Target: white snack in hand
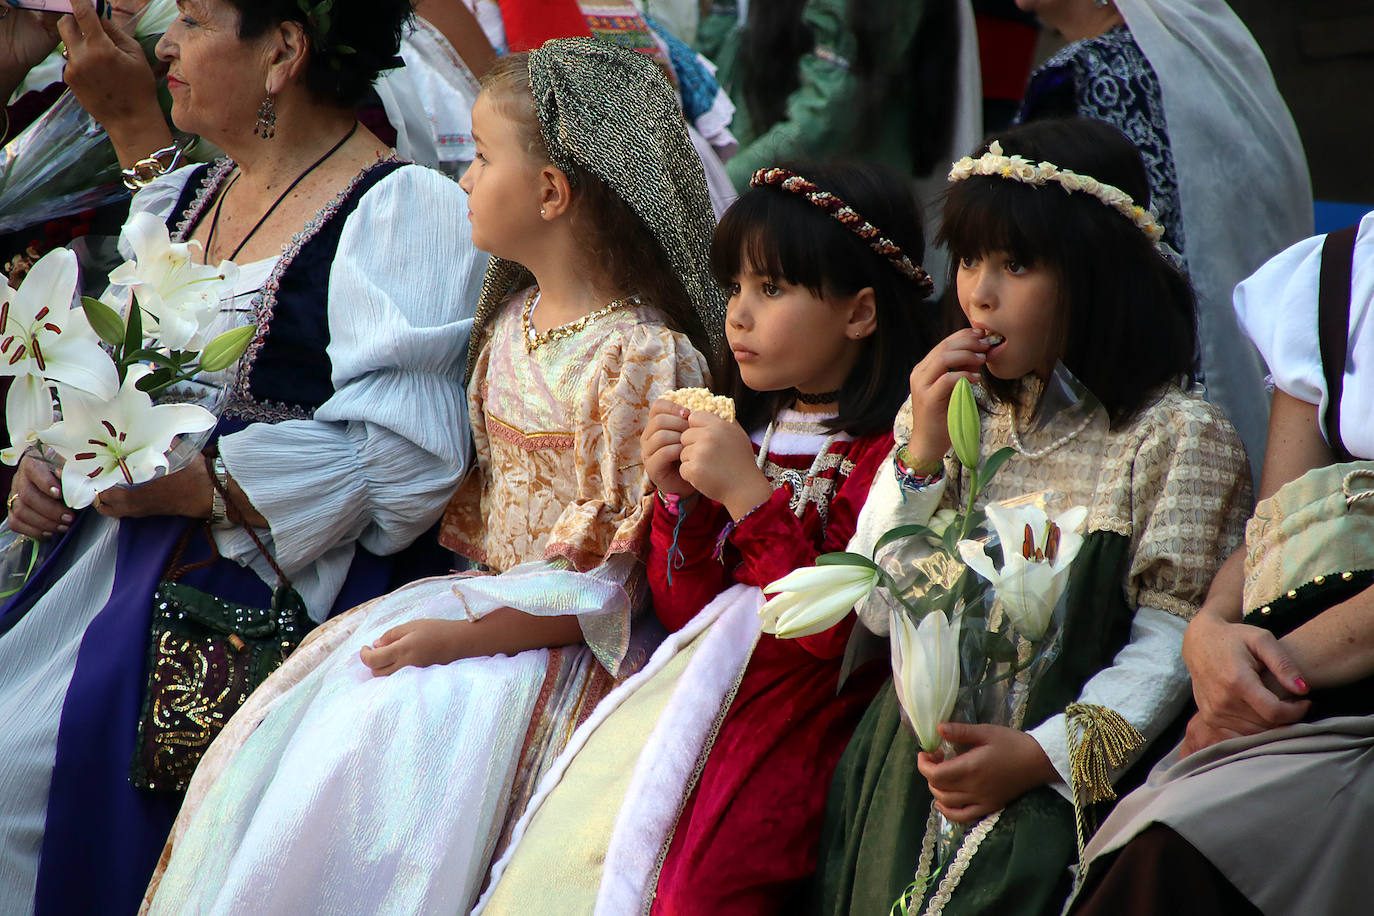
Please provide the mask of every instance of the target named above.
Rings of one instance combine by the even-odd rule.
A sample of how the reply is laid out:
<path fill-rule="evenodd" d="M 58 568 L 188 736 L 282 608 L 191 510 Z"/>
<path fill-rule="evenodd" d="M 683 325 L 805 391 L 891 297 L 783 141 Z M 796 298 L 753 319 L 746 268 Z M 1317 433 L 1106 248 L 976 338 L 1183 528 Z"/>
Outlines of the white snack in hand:
<path fill-rule="evenodd" d="M 714 414 L 728 422 L 735 422 L 735 406 L 732 398 L 712 394 L 709 389 L 698 387 L 677 389 L 665 393 L 661 397 L 691 411 L 701 410 Z"/>

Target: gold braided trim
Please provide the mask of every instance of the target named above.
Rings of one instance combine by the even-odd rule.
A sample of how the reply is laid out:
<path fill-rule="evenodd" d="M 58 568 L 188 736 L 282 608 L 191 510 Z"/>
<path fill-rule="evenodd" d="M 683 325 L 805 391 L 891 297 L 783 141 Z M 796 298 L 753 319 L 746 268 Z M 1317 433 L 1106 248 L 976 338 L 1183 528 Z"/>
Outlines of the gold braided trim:
<path fill-rule="evenodd" d="M 1070 761 L 1070 777 L 1074 803 L 1080 873 L 1088 829 L 1089 806 L 1097 802 L 1117 799 L 1112 785 L 1111 772 L 1123 766 L 1131 754 L 1146 742 L 1142 734 L 1116 711 L 1096 704 L 1072 703 L 1066 709 L 1066 724 Z"/>

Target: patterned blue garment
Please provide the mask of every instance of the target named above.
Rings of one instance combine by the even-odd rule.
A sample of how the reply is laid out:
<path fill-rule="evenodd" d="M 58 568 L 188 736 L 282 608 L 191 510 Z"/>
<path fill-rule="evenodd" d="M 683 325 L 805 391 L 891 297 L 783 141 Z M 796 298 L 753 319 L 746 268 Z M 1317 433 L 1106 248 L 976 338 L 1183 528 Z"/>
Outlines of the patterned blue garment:
<path fill-rule="evenodd" d="M 1150 183 L 1152 208 L 1165 230 L 1164 241 L 1186 256 L 1176 170 L 1168 136 L 1161 90 L 1156 73 L 1125 25 L 1120 25 L 1099 36 L 1071 43 L 1036 69 L 1032 75 L 1017 123 L 1053 117 L 1078 116 L 1104 121 L 1118 128 L 1137 146 L 1145 165 Z"/>
<path fill-rule="evenodd" d="M 692 48 L 672 34 L 662 24 L 646 13 L 644 17 L 645 21 L 667 48 L 671 64 L 678 81 L 685 113 L 689 122 L 694 122 L 711 109 L 721 90 L 714 76 Z"/>

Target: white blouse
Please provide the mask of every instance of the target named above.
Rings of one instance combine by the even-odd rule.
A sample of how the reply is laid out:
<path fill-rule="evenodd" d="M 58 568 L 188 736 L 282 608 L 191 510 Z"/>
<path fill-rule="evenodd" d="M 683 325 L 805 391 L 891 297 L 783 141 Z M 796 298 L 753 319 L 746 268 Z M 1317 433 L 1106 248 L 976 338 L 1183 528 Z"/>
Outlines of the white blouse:
<path fill-rule="evenodd" d="M 327 294 L 333 394 L 309 419 L 255 424 L 221 439 L 220 447 L 227 470 L 270 525 L 269 546 L 316 618 L 327 614 L 347 574 L 356 543 L 381 556 L 399 551 L 436 522 L 469 463 L 471 441 L 463 380 L 471 321 L 488 257 L 472 247 L 464 193 L 453 182 L 431 169 L 407 164 L 386 176 L 363 195 L 344 227 L 330 273 Z M 132 211 L 146 210 L 164 218 L 171 212 L 193 168 L 188 167 L 165 176 L 135 196 Z M 276 577 L 243 529 L 223 529 L 215 534 L 222 555 L 254 568 L 266 583 L 275 584 Z M 268 259 L 244 271 L 255 275 Z"/>
<path fill-rule="evenodd" d="M 1236 287 L 1233 303 L 1242 329 L 1259 349 L 1276 387 L 1292 397 L 1319 407 L 1319 415 L 1324 417 L 1329 399 L 1320 356 L 1317 326 L 1317 302 L 1323 235 L 1303 240 L 1278 254 Z M 1355 244 L 1346 364 L 1340 409 L 1341 435 L 1349 452 L 1357 456 L 1374 459 L 1374 426 L 1367 419 L 1374 415 L 1374 292 L 1374 211 L 1361 219 Z"/>

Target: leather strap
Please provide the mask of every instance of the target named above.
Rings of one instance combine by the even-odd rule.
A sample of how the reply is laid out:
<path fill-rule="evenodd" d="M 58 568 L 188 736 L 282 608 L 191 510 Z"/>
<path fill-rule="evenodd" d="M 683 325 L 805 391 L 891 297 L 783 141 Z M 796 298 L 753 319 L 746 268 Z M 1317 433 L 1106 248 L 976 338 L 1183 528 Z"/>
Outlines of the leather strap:
<path fill-rule="evenodd" d="M 1358 226 L 1352 226 L 1328 234 L 1323 246 L 1319 280 L 1318 305 L 1318 332 L 1320 356 L 1328 395 L 1327 406 L 1322 419 L 1328 442 L 1339 463 L 1349 461 L 1354 457 L 1346 448 L 1340 433 L 1340 407 L 1347 356 L 1354 248 Z"/>

